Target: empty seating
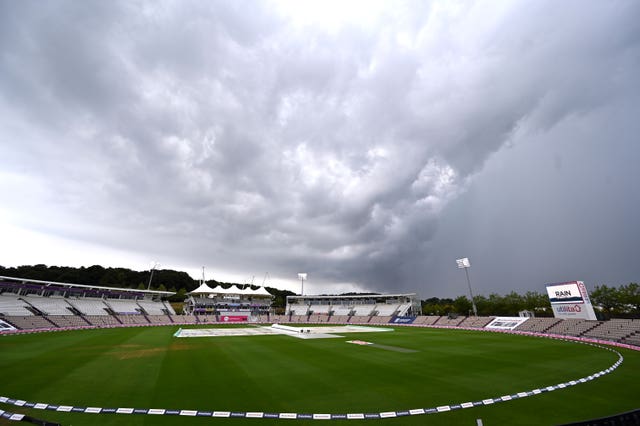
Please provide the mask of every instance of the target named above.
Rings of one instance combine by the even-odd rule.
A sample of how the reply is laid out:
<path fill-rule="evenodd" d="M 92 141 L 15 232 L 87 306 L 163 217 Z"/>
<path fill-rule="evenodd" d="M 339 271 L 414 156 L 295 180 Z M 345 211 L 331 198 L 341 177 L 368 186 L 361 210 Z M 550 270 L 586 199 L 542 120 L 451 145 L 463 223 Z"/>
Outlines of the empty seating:
<path fill-rule="evenodd" d="M 376 305 L 354 305 L 353 308 L 353 312 L 354 310 L 356 316 L 370 316 L 374 310 Z"/>
<path fill-rule="evenodd" d="M 343 324 L 348 322 L 349 320 L 349 316 L 347 315 L 333 315 L 329 318 L 329 322 L 332 323 Z"/>
<path fill-rule="evenodd" d="M 107 315 L 107 310 L 108 306 L 104 303 L 102 299 L 84 298 L 71 298 L 67 301 L 81 313 L 87 315 Z"/>
<path fill-rule="evenodd" d="M 46 315 L 65 315 L 70 314 L 69 305 L 64 298 L 58 297 L 49 297 L 29 296 L 24 298 L 24 300 L 37 309 Z"/>
<path fill-rule="evenodd" d="M 290 308 L 292 310 L 293 314 L 300 316 L 301 315 L 306 315 L 308 311 L 308 306 L 306 305 L 291 305 Z"/>
<path fill-rule="evenodd" d="M 582 319 L 564 319 L 566 320 L 557 323 L 553 325 L 553 326 L 546 330 L 546 333 L 553 334 L 565 335 L 574 336 L 581 336 L 587 331 L 592 329 L 601 323 L 597 321 L 586 320 Z"/>
<path fill-rule="evenodd" d="M 154 302 L 150 300 L 138 300 L 137 303 L 138 307 L 142 308 L 149 315 L 161 315 L 165 314 L 165 310 L 166 308 L 164 304 L 160 302 Z"/>
<path fill-rule="evenodd" d="M 308 310 L 314 314 L 323 314 L 327 315 L 328 314 L 331 307 L 332 306 L 327 304 L 325 305 L 310 305 Z"/>
<path fill-rule="evenodd" d="M 368 322 L 368 323 L 373 324 L 382 324 L 389 323 L 389 322 L 392 318 L 392 316 L 385 315 L 383 316 L 378 315 L 376 316 L 372 316 Z"/>
<path fill-rule="evenodd" d="M 149 315 L 148 314 L 147 319 L 151 324 L 172 324 L 172 322 L 169 316 L 165 315 Z"/>
<path fill-rule="evenodd" d="M 399 306 L 398 304 L 377 304 L 373 309 L 373 311 L 377 312 L 378 317 L 379 316 L 391 316 L 395 314 L 396 314 L 397 310 L 398 310 Z"/>
<path fill-rule="evenodd" d="M 406 316 L 411 308 L 411 303 L 404 303 L 406 304 L 402 304 L 397 308 L 397 312 L 396 315 L 401 316 Z"/>
<path fill-rule="evenodd" d="M 110 315 L 88 315 L 84 317 L 93 325 L 100 327 L 116 326 L 120 326 L 121 324 L 117 319 Z"/>
<path fill-rule="evenodd" d="M 313 314 L 309 316 L 308 322 L 313 323 L 323 323 L 328 321 L 328 315 L 326 314 Z"/>
<path fill-rule="evenodd" d="M 611 319 L 611 320 L 603 322 L 598 326 L 584 333 L 584 336 L 593 338 L 609 340 L 620 342 L 625 342 L 630 338 L 633 340 L 640 332 L 640 320 L 628 319 Z"/>
<path fill-rule="evenodd" d="M 61 328 L 88 327 L 91 325 L 80 316 L 72 315 L 53 315 L 47 317 L 50 321 L 54 323 Z"/>
<path fill-rule="evenodd" d="M 417 317 L 413 324 L 417 324 L 432 325 L 437 322 L 440 318 L 440 316 L 421 316 Z"/>
<path fill-rule="evenodd" d="M 531 318 L 526 321 L 514 329 L 518 331 L 535 332 L 544 333 L 548 329 L 563 320 L 555 318 Z"/>
<path fill-rule="evenodd" d="M 27 309 L 29 305 L 22 301 L 17 295 L 13 294 L 8 294 L 4 293 L 0 295 L 0 314 L 8 316 L 26 316 L 33 315 L 32 312 Z"/>
<path fill-rule="evenodd" d="M 435 325 L 442 326 L 458 326 L 467 318 L 465 317 L 449 318 L 442 315 Z"/>
<path fill-rule="evenodd" d="M 466 317 L 459 325 L 460 327 L 479 328 L 483 328 L 492 321 L 496 317 Z"/>
<path fill-rule="evenodd" d="M 166 310 L 169 314 L 170 315 L 176 315 L 176 314 L 173 308 L 169 302 L 162 301 L 161 303 L 163 304 Z"/>
<path fill-rule="evenodd" d="M 306 315 L 292 315 L 291 320 L 291 322 L 300 323 L 304 323 L 308 322 L 308 319 Z"/>
<path fill-rule="evenodd" d="M 120 314 L 136 314 L 140 313 L 140 308 L 135 300 L 106 300 L 105 302 L 115 313 Z"/>
<path fill-rule="evenodd" d="M 44 329 L 51 329 L 57 327 L 43 317 L 39 316 L 29 315 L 31 316 L 11 316 L 3 317 L 3 320 L 7 321 L 16 327 L 23 330 Z"/>
<path fill-rule="evenodd" d="M 123 325 L 124 324 L 149 324 L 149 322 L 144 315 L 138 314 L 130 314 L 128 315 L 117 315 L 117 317 Z"/>
<path fill-rule="evenodd" d="M 351 306 L 345 305 L 333 305 L 332 308 L 333 312 L 333 316 L 348 316 L 352 310 L 353 309 Z"/>
<path fill-rule="evenodd" d="M 194 315 L 172 315 L 171 318 L 175 324 L 194 324 L 198 322 L 196 316 Z"/>

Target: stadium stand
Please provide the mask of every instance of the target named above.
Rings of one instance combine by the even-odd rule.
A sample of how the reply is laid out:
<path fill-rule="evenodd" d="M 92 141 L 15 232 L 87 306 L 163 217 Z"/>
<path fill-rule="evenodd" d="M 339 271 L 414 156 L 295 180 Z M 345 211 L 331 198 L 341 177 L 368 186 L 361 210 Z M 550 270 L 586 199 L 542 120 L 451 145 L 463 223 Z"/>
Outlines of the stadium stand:
<path fill-rule="evenodd" d="M 117 319 L 123 324 L 138 325 L 149 324 L 149 322 L 144 315 L 138 314 L 123 314 L 121 315 L 116 315 Z"/>
<path fill-rule="evenodd" d="M 289 322 L 289 317 L 286 315 L 270 315 L 270 319 L 269 321 L 273 323 L 280 323 Z"/>
<path fill-rule="evenodd" d="M 140 300 L 136 302 L 138 306 L 145 314 L 150 315 L 166 315 L 166 306 L 162 303 L 155 302 L 146 300 Z"/>
<path fill-rule="evenodd" d="M 114 312 L 118 314 L 130 315 L 131 314 L 140 314 L 142 309 L 138 305 L 135 300 L 117 300 L 113 299 L 111 300 L 104 300 L 105 304 Z"/>
<path fill-rule="evenodd" d="M 352 306 L 344 305 L 333 305 L 332 310 L 333 308 L 333 315 L 334 317 L 339 316 L 337 317 L 344 316 L 348 316 L 353 311 L 353 307 Z"/>
<path fill-rule="evenodd" d="M 640 334 L 640 320 L 636 319 L 612 319 L 602 323 L 597 327 L 590 330 L 583 335 L 588 337 L 614 341 L 619 342 L 628 342 L 629 340 L 634 341 Z"/>
<path fill-rule="evenodd" d="M 439 316 L 420 316 L 418 317 L 417 317 L 413 324 L 419 325 L 418 324 L 428 325 L 432 325 L 436 323 L 440 318 Z"/>
<path fill-rule="evenodd" d="M 595 328 L 600 326 L 603 322 L 598 321 L 579 319 L 565 319 L 546 330 L 546 333 L 573 336 L 578 337 Z"/>
<path fill-rule="evenodd" d="M 375 309 L 376 305 L 363 304 L 361 305 L 354 305 L 353 310 L 354 314 L 358 316 L 371 316 Z"/>
<path fill-rule="evenodd" d="M 348 322 L 350 318 L 348 315 L 344 314 L 345 315 L 333 315 L 329 318 L 329 322 L 332 323 L 346 323 Z"/>
<path fill-rule="evenodd" d="M 25 316 L 32 315 L 32 312 L 28 310 L 29 305 L 23 302 L 17 295 L 9 293 L 0 294 L 0 314 L 7 316 Z"/>
<path fill-rule="evenodd" d="M 58 327 L 63 328 L 90 327 L 92 325 L 83 317 L 75 315 L 56 315 L 46 317 Z"/>
<path fill-rule="evenodd" d="M 454 318 L 454 317 L 448 318 L 450 317 L 443 316 L 433 325 L 444 326 L 453 326 L 455 327 L 460 325 L 466 318 L 466 317 L 459 316 Z"/>
<path fill-rule="evenodd" d="M 107 327 L 118 326 L 122 324 L 116 317 L 109 315 L 104 314 L 100 315 L 88 315 L 84 317 L 93 325 L 99 327 Z"/>
<path fill-rule="evenodd" d="M 44 317 L 40 316 L 29 315 L 31 316 L 19 316 L 3 317 L 3 319 L 18 329 L 26 330 L 49 329 L 57 327 Z"/>
<path fill-rule="evenodd" d="M 94 299 L 90 298 L 84 299 L 79 298 L 69 299 L 69 303 L 74 307 L 81 313 L 85 315 L 106 315 L 107 313 L 108 306 L 104 303 L 102 299 Z"/>
<path fill-rule="evenodd" d="M 388 315 L 382 316 L 376 315 L 378 316 L 372 316 L 368 322 L 368 323 L 373 324 L 384 324 L 389 323 L 392 318 L 392 316 Z"/>
<path fill-rule="evenodd" d="M 292 308 L 291 313 L 292 313 L 298 316 L 306 316 L 308 312 L 309 308 L 307 305 L 294 305 L 296 306 L 292 306 Z"/>
<path fill-rule="evenodd" d="M 399 306 L 398 304 L 378 304 L 373 307 L 372 312 L 376 312 L 376 315 L 383 316 L 391 316 L 395 314 L 396 314 L 397 310 L 398 310 Z"/>
<path fill-rule="evenodd" d="M 308 316 L 306 315 L 293 315 L 292 314 L 290 322 L 300 323 L 304 323 L 308 321 Z"/>
<path fill-rule="evenodd" d="M 323 323 L 327 322 L 329 318 L 327 314 L 313 314 L 309 316 L 308 322 L 313 323 Z"/>
<path fill-rule="evenodd" d="M 173 324 L 173 322 L 171 317 L 167 315 L 147 315 L 146 317 L 148 321 L 152 324 L 164 324 L 168 325 Z"/>
<path fill-rule="evenodd" d="M 399 316 L 405 316 L 409 315 L 409 313 L 412 307 L 412 304 L 410 303 L 404 303 L 399 305 L 396 315 Z"/>
<path fill-rule="evenodd" d="M 196 315 L 172 315 L 171 318 L 172 321 L 177 324 L 194 324 L 198 323 L 198 319 Z"/>
<path fill-rule="evenodd" d="M 517 331 L 536 332 L 543 333 L 553 326 L 562 321 L 562 319 L 552 318 L 531 318 L 514 329 Z"/>
<path fill-rule="evenodd" d="M 65 315 L 70 314 L 69 305 L 63 297 L 45 297 L 32 295 L 23 297 L 24 301 L 45 315 Z"/>
<path fill-rule="evenodd" d="M 460 327 L 479 328 L 483 328 L 491 322 L 495 317 L 466 317 L 459 325 Z"/>

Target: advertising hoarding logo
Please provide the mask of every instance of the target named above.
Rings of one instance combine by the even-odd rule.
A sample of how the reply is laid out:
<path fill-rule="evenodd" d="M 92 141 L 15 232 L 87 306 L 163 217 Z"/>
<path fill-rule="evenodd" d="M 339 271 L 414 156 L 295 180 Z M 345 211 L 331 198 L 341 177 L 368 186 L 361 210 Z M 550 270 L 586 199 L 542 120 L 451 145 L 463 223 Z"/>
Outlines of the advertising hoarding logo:
<path fill-rule="evenodd" d="M 567 282 L 546 285 L 546 288 L 555 318 L 570 318 L 579 319 L 596 320 L 596 316 L 590 301 L 586 287 L 582 281 Z"/>

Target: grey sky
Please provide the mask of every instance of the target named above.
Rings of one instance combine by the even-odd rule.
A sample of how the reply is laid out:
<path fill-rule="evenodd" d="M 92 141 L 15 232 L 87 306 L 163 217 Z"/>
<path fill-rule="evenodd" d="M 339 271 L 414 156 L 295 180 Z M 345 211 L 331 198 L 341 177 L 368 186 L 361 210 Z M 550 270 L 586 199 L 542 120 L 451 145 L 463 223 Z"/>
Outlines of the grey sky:
<path fill-rule="evenodd" d="M 616 285 L 638 280 L 640 265 L 637 261 L 640 149 L 637 142 L 640 112 L 640 3 L 635 1 L 499 2 L 272 2 L 231 1 L 163 2 L 0 2 L 0 219 L 9 243 L 0 248 L 0 264 L 95 264 L 146 268 L 150 260 L 194 273 L 203 264 L 212 278 L 240 281 L 269 272 L 271 285 L 294 286 L 297 272 L 308 272 L 310 291 L 327 292 L 351 289 L 418 292 L 424 297 L 465 294 L 464 274 L 454 268 L 456 257 L 471 257 L 471 276 L 478 293 L 543 290 L 545 283 L 581 279 L 590 287 L 604 283 Z"/>

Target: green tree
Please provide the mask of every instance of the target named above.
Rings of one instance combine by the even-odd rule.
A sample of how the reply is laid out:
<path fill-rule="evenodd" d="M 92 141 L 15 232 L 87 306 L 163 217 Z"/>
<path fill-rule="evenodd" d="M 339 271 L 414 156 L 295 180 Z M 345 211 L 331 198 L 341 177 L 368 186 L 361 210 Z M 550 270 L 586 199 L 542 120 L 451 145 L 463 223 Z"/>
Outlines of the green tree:
<path fill-rule="evenodd" d="M 621 286 L 619 290 L 620 304 L 626 308 L 636 315 L 640 315 L 640 286 L 636 283 L 630 283 L 627 285 Z"/>
<path fill-rule="evenodd" d="M 470 300 L 465 296 L 460 296 L 453 300 L 453 305 L 454 309 L 456 312 L 464 315 L 468 315 L 471 310 L 472 312 L 472 304 Z"/>
<path fill-rule="evenodd" d="M 601 308 L 606 317 L 610 318 L 613 314 L 617 313 L 622 305 L 620 301 L 620 292 L 617 288 L 604 285 L 596 286 L 591 295 L 592 303 Z"/>

